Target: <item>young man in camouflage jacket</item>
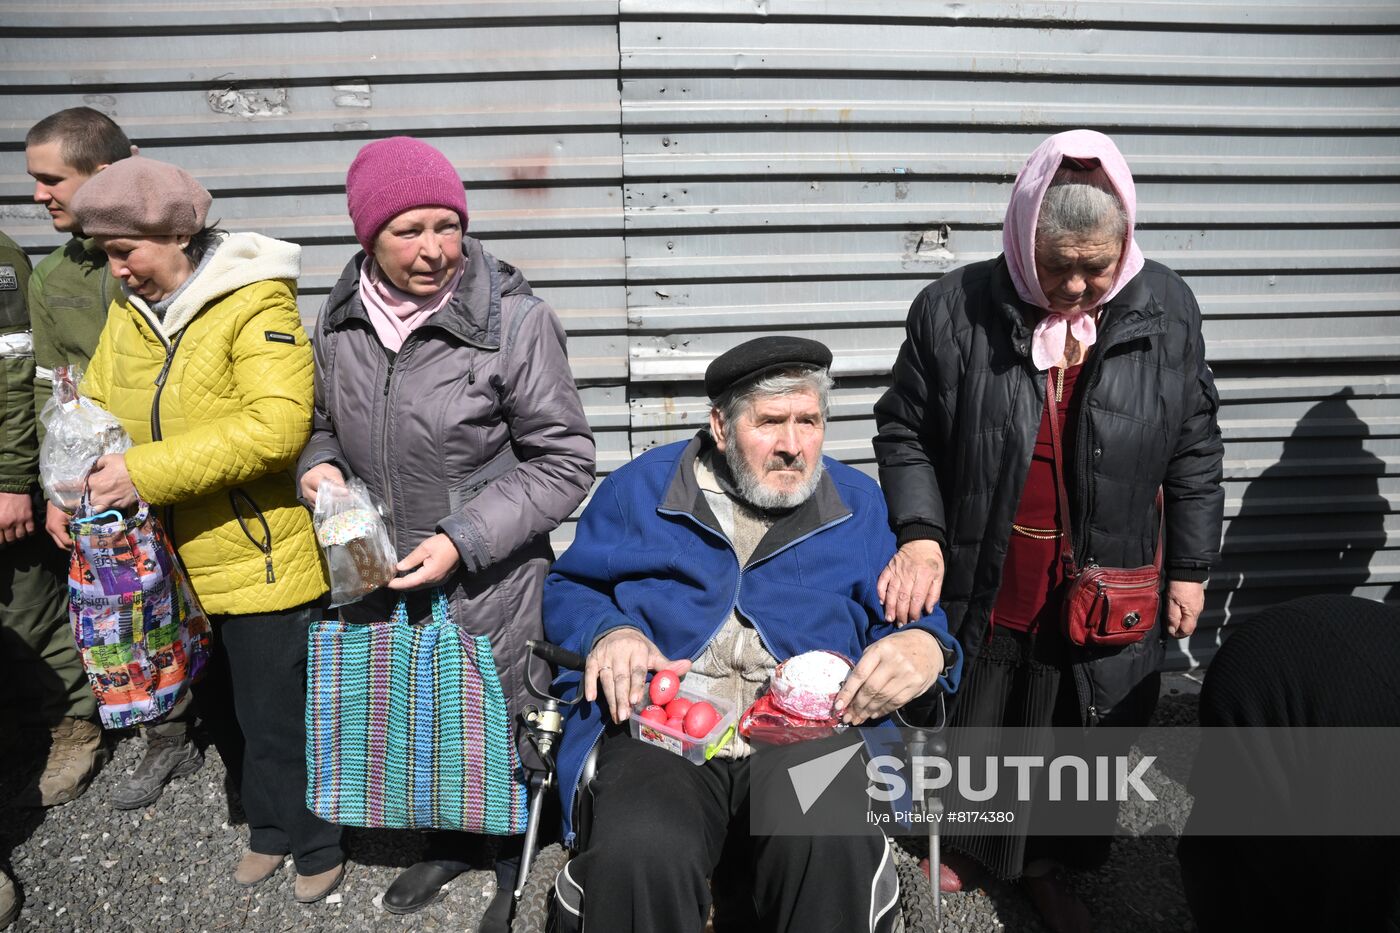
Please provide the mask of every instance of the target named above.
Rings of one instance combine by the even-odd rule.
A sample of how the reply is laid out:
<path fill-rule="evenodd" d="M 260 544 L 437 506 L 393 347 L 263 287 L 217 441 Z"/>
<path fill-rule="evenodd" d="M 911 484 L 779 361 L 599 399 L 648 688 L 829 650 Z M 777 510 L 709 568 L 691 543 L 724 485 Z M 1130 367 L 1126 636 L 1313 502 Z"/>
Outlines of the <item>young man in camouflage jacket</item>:
<path fill-rule="evenodd" d="M 81 796 L 104 758 L 101 730 L 94 721 L 96 705 L 69 629 L 66 593 L 67 558 L 42 534 L 46 505 L 36 496 L 38 451 L 43 431 L 38 416 L 51 395 L 54 366 L 86 365 L 96 347 L 115 286 L 106 268 L 106 256 L 80 233 L 67 205 L 81 184 L 112 161 L 131 155 L 132 145 L 118 126 L 104 115 L 85 106 L 55 113 L 33 126 L 26 139 L 26 167 L 35 181 L 34 200 L 48 210 L 56 231 L 72 234 L 70 240 L 41 261 L 31 276 L 23 253 L 13 263 L 16 273 L 7 277 L 0 262 L 0 340 L 25 343 L 22 352 L 4 353 L 4 445 L 0 459 L 0 530 L 6 540 L 31 526 L 41 533 L 26 536 L 24 546 L 0 544 L 0 565 L 16 582 L 0 611 L 5 664 L 15 670 L 10 681 L 28 714 L 51 731 L 46 767 L 25 794 L 26 801 L 52 807 Z M 15 519 L 29 509 L 27 524 Z"/>

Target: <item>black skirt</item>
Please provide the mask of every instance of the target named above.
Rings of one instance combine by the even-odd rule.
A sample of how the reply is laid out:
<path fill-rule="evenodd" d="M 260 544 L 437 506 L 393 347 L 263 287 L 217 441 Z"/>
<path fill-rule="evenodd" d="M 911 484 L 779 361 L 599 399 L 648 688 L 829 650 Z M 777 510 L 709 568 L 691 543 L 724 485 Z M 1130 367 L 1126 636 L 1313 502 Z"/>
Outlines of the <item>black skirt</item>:
<path fill-rule="evenodd" d="M 1013 755 L 1050 757 L 1055 754 L 1088 754 L 1089 739 L 1068 749 L 1064 738 L 1084 734 L 1069 645 L 1060 633 L 1044 629 L 1036 635 L 996 627 L 965 674 L 949 725 L 957 730 L 949 760 L 966 755 L 974 762 Z M 1020 877 L 1027 863 L 1044 857 L 1080 870 L 1095 867 L 1106 861 L 1117 815 L 1117 804 L 1112 801 L 1082 804 L 1084 835 L 1060 836 L 1035 833 L 1035 795 L 1046 793 L 1043 779 L 1029 801 L 1016 801 L 1013 787 L 1003 780 L 998 796 L 987 802 L 965 801 L 957 792 L 956 782 L 944 791 L 945 809 L 1010 811 L 1015 819 L 990 831 L 977 832 L 965 823 L 944 834 L 947 846 L 974 859 L 1005 881 Z M 1154 676 L 1141 684 L 1114 715 L 1117 725 L 1145 725 L 1155 705 L 1158 678 Z M 1035 731 L 1055 727 L 1062 741 L 1051 749 L 1048 732 L 1038 736 Z M 1094 741 L 1094 754 L 1109 751 Z"/>

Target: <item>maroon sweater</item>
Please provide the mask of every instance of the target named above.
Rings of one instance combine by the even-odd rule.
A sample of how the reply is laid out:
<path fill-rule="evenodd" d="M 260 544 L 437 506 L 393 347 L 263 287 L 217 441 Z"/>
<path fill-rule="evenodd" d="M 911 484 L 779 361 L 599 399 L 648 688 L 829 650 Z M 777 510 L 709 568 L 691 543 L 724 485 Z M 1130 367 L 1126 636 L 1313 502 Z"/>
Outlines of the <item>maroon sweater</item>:
<path fill-rule="evenodd" d="M 993 625 L 1024 631 L 1036 631 L 1042 624 L 1057 628 L 1064 572 L 1059 558 L 1060 540 L 1029 537 L 1013 529 L 1009 541 L 1001 584 L 993 611 Z M 1060 524 L 1049 417 L 1043 412 L 1025 485 L 1014 520 L 1014 524 L 1033 529 L 1058 529 Z M 1057 407 L 1066 462 L 1073 463 L 1073 440 L 1068 417 L 1083 364 L 1067 368 L 1065 372 L 1062 396 Z"/>

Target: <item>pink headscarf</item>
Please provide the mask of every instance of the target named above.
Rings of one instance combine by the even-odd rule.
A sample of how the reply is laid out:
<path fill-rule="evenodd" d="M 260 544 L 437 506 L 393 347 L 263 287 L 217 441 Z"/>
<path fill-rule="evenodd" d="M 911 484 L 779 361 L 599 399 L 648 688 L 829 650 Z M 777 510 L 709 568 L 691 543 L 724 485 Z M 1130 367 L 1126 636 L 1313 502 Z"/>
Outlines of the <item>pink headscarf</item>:
<path fill-rule="evenodd" d="M 360 269 L 359 295 L 377 335 L 387 349 L 398 352 L 407 336 L 446 304 L 455 293 L 463 277 L 468 260 L 464 253 L 452 278 L 438 292 L 422 298 L 397 289 L 385 276 L 372 256 L 366 255 Z"/>
<path fill-rule="evenodd" d="M 1016 291 L 1023 301 L 1048 311 L 1050 303 L 1039 285 L 1035 262 L 1035 236 L 1041 204 L 1057 170 L 1065 157 L 1099 162 L 1128 214 L 1126 240 L 1115 279 L 1100 304 L 1109 302 L 1142 268 L 1145 260 L 1134 239 L 1136 200 L 1133 177 L 1120 151 L 1108 136 L 1091 130 L 1074 130 L 1050 136 L 1030 154 L 1015 182 L 1003 225 L 1003 249 Z M 1093 318 L 1084 311 L 1068 315 L 1050 312 L 1037 323 L 1032 343 L 1032 359 L 1039 370 L 1049 369 L 1063 354 L 1066 334 L 1071 332 L 1086 348 L 1096 342 L 1097 334 Z"/>

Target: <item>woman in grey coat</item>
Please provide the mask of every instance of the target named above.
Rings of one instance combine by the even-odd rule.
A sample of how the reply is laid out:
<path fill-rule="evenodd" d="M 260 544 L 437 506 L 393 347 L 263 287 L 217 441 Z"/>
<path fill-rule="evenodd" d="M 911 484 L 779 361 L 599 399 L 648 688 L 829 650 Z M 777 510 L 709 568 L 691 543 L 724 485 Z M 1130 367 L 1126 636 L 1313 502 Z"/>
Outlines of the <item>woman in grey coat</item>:
<path fill-rule="evenodd" d="M 552 309 L 533 294 L 521 274 L 464 235 L 468 219 L 463 186 L 450 162 L 433 147 L 409 137 L 396 137 L 365 145 L 346 176 L 349 211 L 363 252 L 353 257 L 322 310 L 316 329 L 316 406 L 312 437 L 298 464 L 303 498 L 314 504 L 320 484 L 358 476 L 387 507 L 401 575 L 378 593 L 341 610 L 346 621 L 385 620 L 398 596 L 407 595 L 410 620 L 427 621 L 433 589 L 446 590 L 452 620 L 469 633 L 488 636 L 513 723 L 525 699 L 526 675 L 545 685 L 550 677 L 526 651 L 526 639 L 541 637 L 542 584 L 553 556 L 547 535 L 581 503 L 594 479 L 595 447 L 567 361 L 564 331 Z M 426 859 L 402 872 L 383 897 L 384 908 L 396 913 L 413 912 L 434 901 L 447 881 L 467 869 L 485 839 L 464 833 L 434 832 Z M 497 893 L 480 929 L 506 930 L 521 836 L 504 838 L 497 850 Z"/>

